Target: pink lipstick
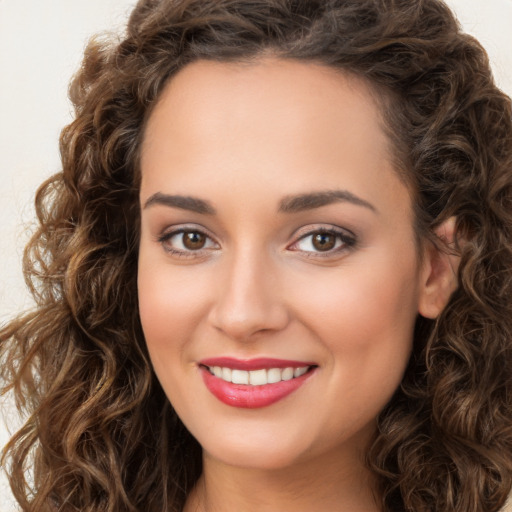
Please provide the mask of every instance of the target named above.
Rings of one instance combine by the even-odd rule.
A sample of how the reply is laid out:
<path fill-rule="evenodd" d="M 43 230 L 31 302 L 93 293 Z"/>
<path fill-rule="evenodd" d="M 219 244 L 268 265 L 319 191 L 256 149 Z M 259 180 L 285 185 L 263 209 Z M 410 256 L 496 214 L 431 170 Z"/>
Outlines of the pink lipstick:
<path fill-rule="evenodd" d="M 281 360 L 269 358 L 260 358 L 247 360 L 223 357 L 206 359 L 199 362 L 204 383 L 209 391 L 222 402 L 233 407 L 246 408 L 258 408 L 268 406 L 286 397 L 305 383 L 317 367 L 315 363 L 301 361 Z"/>

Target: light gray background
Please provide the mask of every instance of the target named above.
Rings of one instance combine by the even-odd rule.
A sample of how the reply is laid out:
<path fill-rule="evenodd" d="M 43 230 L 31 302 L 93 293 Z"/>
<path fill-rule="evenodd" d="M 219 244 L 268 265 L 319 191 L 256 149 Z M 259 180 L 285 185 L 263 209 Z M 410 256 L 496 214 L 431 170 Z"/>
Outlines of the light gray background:
<path fill-rule="evenodd" d="M 85 43 L 92 34 L 106 30 L 121 31 L 135 0 L 0 0 L 0 169 L 2 181 L 0 192 L 0 321 L 4 321 L 30 304 L 25 289 L 21 272 L 21 255 L 34 216 L 32 204 L 35 190 L 44 179 L 59 170 L 58 139 L 60 129 L 71 120 L 71 108 L 67 100 L 67 85 L 71 76 L 78 68 Z M 503 90 L 512 96 L 512 0 L 449 0 L 466 31 L 476 36 L 486 48 L 490 56 L 497 82 Z M 0 415 L 0 448 L 8 439 L 8 430 L 12 431 L 17 423 L 10 402 L 4 398 L 6 405 L 3 415 L 9 428 L 4 425 Z M 0 512 L 12 512 L 16 510 L 4 477 L 0 473 Z"/>

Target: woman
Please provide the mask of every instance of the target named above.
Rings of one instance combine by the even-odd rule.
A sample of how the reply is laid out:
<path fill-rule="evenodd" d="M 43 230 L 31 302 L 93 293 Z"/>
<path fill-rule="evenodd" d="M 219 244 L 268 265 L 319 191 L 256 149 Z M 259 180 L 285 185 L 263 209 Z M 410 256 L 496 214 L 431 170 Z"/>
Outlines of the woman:
<path fill-rule="evenodd" d="M 124 40 L 116 44 L 92 42 L 71 91 L 77 119 L 62 132 L 63 171 L 41 187 L 36 200 L 41 227 L 27 248 L 25 264 L 39 308 L 2 329 L 3 374 L 32 415 L 7 448 L 13 490 L 23 510 L 176 510 L 474 511 L 499 511 L 511 487 L 511 412 L 512 256 L 511 247 L 512 125 L 510 100 L 493 85 L 485 53 L 477 42 L 461 33 L 450 11 L 441 1 L 172 1 L 142 0 L 133 11 Z M 33 489 L 25 481 L 28 463 L 34 467 Z"/>

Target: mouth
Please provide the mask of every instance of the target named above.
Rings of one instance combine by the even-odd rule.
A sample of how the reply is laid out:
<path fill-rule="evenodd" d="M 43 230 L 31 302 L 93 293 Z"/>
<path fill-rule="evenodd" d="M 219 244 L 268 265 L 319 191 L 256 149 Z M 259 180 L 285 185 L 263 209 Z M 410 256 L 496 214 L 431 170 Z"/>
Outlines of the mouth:
<path fill-rule="evenodd" d="M 315 371 L 318 366 L 313 363 L 268 359 L 239 360 L 228 358 L 218 358 L 201 361 L 199 365 L 205 385 L 214 396 L 222 402 L 233 407 L 246 408 L 253 408 L 266 407 L 283 399 L 301 387 Z"/>
<path fill-rule="evenodd" d="M 244 385 L 259 386 L 278 383 L 282 381 L 288 381 L 292 379 L 300 377 L 305 374 L 313 368 L 313 366 L 309 366 L 278 368 L 262 369 L 249 371 L 218 366 L 206 366 L 209 372 L 216 377 L 230 383 Z"/>

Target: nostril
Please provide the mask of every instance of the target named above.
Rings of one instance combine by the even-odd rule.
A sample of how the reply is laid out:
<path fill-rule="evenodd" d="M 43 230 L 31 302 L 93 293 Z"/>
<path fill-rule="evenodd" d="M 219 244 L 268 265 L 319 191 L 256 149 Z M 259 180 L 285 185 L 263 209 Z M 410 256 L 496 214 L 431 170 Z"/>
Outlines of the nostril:
<path fill-rule="evenodd" d="M 256 336 L 260 336 L 281 330 L 288 324 L 288 315 L 284 307 L 276 304 L 250 302 L 242 303 L 221 304 L 217 304 L 210 313 L 209 318 L 210 324 L 218 331 L 231 338 L 243 341 L 252 339 Z"/>

